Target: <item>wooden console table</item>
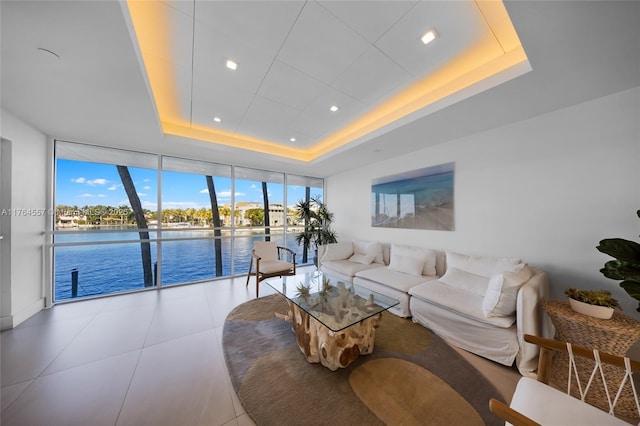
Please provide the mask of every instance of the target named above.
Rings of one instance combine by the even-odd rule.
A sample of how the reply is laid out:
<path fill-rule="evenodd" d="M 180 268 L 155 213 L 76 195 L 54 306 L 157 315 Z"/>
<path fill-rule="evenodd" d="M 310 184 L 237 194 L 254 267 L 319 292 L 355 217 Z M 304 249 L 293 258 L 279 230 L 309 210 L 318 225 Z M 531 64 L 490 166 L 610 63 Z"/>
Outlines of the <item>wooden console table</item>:
<path fill-rule="evenodd" d="M 542 307 L 550 317 L 556 329 L 555 339 L 592 349 L 596 349 L 616 355 L 625 356 L 630 347 L 640 339 L 640 322 L 616 310 L 612 318 L 607 320 L 595 318 L 573 311 L 567 301 L 551 300 L 545 300 Z M 566 392 L 568 375 L 568 355 L 564 353 L 557 353 L 552 362 L 550 380 L 552 384 Z M 608 412 L 609 408 L 605 391 L 600 380 L 594 381 L 585 401 Z M 637 418 L 638 414 L 633 397 L 626 399 L 624 393 L 616 405 L 615 413 L 624 416 Z M 594 362 L 584 359 L 576 359 L 576 364 L 582 386 L 586 386 L 594 366 Z M 608 381 L 619 384 L 624 376 L 624 370 L 611 366 L 603 366 Z M 578 389 L 574 379 L 572 383 L 572 395 L 580 398 Z"/>

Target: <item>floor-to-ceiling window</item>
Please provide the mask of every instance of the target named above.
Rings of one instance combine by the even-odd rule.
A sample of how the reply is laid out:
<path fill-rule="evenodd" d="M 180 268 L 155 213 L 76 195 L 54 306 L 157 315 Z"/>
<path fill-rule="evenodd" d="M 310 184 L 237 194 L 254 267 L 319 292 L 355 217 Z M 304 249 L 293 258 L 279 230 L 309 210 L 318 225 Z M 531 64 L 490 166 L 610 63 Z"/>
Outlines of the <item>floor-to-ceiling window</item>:
<path fill-rule="evenodd" d="M 257 240 L 270 240 L 298 252 L 297 264 L 310 263 L 313 258 L 303 259 L 302 250 L 294 241 L 301 224 L 294 214 L 294 205 L 309 194 L 323 196 L 323 180 L 256 169 L 65 142 L 55 141 L 55 219 L 53 237 L 53 292 L 55 301 L 144 289 L 149 287 L 187 283 L 245 274 L 249 267 L 250 251 Z"/>
<path fill-rule="evenodd" d="M 157 206 L 157 157 L 153 155 L 66 143 L 57 143 L 55 151 L 56 161 L 54 245 L 54 301 L 140 289 L 157 285 L 157 278 L 155 273 L 157 230 L 152 226 Z"/>
<path fill-rule="evenodd" d="M 231 187 L 232 183 L 231 166 L 171 157 L 162 157 L 161 232 L 161 276 L 163 285 L 205 280 L 231 275 Z"/>
<path fill-rule="evenodd" d="M 296 205 L 302 202 L 309 202 L 313 196 L 323 200 L 324 191 L 323 188 L 324 183 L 323 179 L 311 177 L 295 175 L 287 175 L 287 197 L 288 203 L 287 216 L 287 220 L 290 238 L 287 241 L 287 247 L 295 251 L 297 263 L 311 263 L 313 260 L 313 252 L 314 248 L 310 247 L 308 251 L 296 243 L 294 236 L 303 231 L 305 224 L 300 220 L 296 214 Z"/>
<path fill-rule="evenodd" d="M 235 227 L 234 250 L 235 271 L 240 274 L 248 272 L 249 266 L 250 253 L 253 248 L 255 241 L 273 241 L 280 245 L 285 245 L 285 223 L 284 174 L 275 172 L 239 167 L 234 167 L 235 199 L 235 208 L 238 213 L 238 222 Z"/>

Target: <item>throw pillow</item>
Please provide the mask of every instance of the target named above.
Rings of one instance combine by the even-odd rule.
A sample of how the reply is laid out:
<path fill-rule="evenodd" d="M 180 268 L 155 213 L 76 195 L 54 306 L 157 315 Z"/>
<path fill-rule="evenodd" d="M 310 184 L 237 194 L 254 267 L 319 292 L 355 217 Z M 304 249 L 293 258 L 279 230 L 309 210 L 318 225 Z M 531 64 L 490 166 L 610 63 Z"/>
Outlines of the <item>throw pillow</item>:
<path fill-rule="evenodd" d="M 439 280 L 439 281 L 451 287 L 462 290 L 467 291 L 480 296 L 485 296 L 489 282 L 488 278 L 452 267 L 448 267 L 445 273 Z"/>
<path fill-rule="evenodd" d="M 532 276 L 532 272 L 527 264 L 520 264 L 515 267 L 500 274 L 496 274 L 490 278 L 488 287 L 483 302 L 482 307 L 483 313 L 487 318 L 513 315 L 516 311 L 517 299 L 517 294 L 520 289 Z"/>
<path fill-rule="evenodd" d="M 353 242 L 353 253 L 355 254 L 374 255 L 374 263 L 384 263 L 382 248 L 380 242 L 374 241 L 370 241 L 360 240 Z"/>
<path fill-rule="evenodd" d="M 362 264 L 368 265 L 372 263 L 376 257 L 373 255 L 353 254 L 349 259 L 349 261 Z"/>
<path fill-rule="evenodd" d="M 433 250 L 425 248 L 394 244 L 392 243 L 390 255 L 390 264 L 393 263 L 394 257 L 411 257 L 420 259 L 423 264 L 421 275 L 436 276 L 436 252 Z"/>
<path fill-rule="evenodd" d="M 503 271 L 521 263 L 521 259 L 517 258 L 501 257 L 470 256 L 452 252 L 446 251 L 447 270 L 451 267 L 489 278 L 496 274 L 502 273 Z"/>
<path fill-rule="evenodd" d="M 423 268 L 424 262 L 422 259 L 416 257 L 404 256 L 392 256 L 389 264 L 388 269 L 410 275 L 421 276 Z"/>
<path fill-rule="evenodd" d="M 321 262 L 324 262 L 332 260 L 343 260 L 348 258 L 353 255 L 353 244 L 350 242 L 344 242 L 342 243 L 333 243 L 325 245 L 325 251 L 321 260 Z"/>

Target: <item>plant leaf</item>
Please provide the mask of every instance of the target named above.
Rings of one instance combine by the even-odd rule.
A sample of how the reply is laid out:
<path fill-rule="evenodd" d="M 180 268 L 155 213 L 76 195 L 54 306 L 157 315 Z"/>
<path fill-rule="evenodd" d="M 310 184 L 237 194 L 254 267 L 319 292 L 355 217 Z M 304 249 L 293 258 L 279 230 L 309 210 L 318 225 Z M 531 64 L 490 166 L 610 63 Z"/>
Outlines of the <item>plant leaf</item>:
<path fill-rule="evenodd" d="M 635 242 L 619 238 L 614 238 L 612 239 L 607 239 L 601 240 L 599 245 L 595 248 L 601 252 L 609 255 L 619 260 L 632 264 L 640 265 L 640 244 Z"/>
<path fill-rule="evenodd" d="M 640 282 L 632 281 L 624 281 L 620 283 L 620 285 L 631 297 L 639 301 L 639 306 L 636 310 L 640 313 Z"/>

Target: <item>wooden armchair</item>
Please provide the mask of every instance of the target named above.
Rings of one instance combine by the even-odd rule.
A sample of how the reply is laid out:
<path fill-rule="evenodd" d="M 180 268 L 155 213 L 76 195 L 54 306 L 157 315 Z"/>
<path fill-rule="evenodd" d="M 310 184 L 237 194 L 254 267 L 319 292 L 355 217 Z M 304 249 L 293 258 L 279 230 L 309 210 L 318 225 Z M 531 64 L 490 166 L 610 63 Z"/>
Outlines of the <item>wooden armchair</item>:
<path fill-rule="evenodd" d="M 516 426 L 551 425 L 573 426 L 596 425 L 629 425 L 629 423 L 614 416 L 614 409 L 622 392 L 632 392 L 637 410 L 640 417 L 640 405 L 638 401 L 638 393 L 631 373 L 640 371 L 640 362 L 614 355 L 535 336 L 525 335 L 525 341 L 541 346 L 537 380 L 523 376 L 518 383 L 511 402 L 510 407 L 494 398 L 489 401 L 490 410 L 505 421 Z M 565 393 L 549 385 L 551 366 L 551 362 L 554 352 L 566 352 L 569 356 L 569 382 Z M 597 381 L 605 391 L 609 407 L 608 413 L 584 401 L 589 391 Z M 579 357 L 595 361 L 595 365 L 587 383 L 581 383 L 575 361 Z M 617 380 L 607 381 L 605 370 L 606 364 L 621 368 L 625 373 L 621 381 Z M 581 399 L 571 396 L 572 380 L 578 388 Z M 636 417 L 634 424 L 639 421 Z"/>
<path fill-rule="evenodd" d="M 286 247 L 277 246 L 275 242 L 267 241 L 257 241 L 254 245 L 254 249 L 252 250 L 250 263 L 246 285 L 248 286 L 251 275 L 256 275 L 256 297 L 258 297 L 259 287 L 260 281 L 272 277 L 290 275 L 295 275 L 296 271 L 295 252 Z M 255 273 L 252 272 L 254 262 L 255 264 Z"/>

